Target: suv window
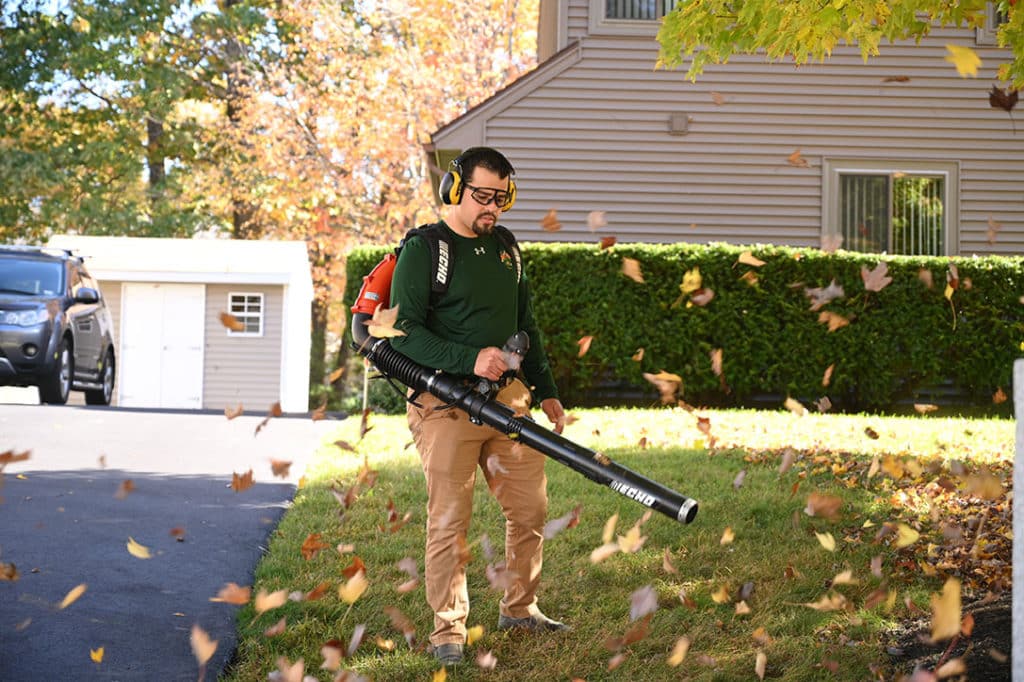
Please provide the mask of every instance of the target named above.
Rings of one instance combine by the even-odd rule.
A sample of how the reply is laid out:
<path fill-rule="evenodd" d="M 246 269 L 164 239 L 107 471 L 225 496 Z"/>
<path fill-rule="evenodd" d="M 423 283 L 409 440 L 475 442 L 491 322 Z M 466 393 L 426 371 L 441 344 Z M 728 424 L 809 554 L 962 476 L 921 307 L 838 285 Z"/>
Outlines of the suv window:
<path fill-rule="evenodd" d="M 19 293 L 29 295 L 53 295 L 62 292 L 62 274 L 63 266 L 61 262 L 16 258 L 3 258 L 4 263 L 0 270 L 0 289 L 10 293 Z"/>

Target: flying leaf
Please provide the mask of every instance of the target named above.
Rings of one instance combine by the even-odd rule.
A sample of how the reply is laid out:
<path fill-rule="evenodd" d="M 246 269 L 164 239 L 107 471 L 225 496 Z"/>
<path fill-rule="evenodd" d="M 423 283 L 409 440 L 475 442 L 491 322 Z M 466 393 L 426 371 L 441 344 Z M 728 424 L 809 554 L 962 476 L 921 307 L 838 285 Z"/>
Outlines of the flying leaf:
<path fill-rule="evenodd" d="M 824 596 L 816 602 L 810 603 L 803 603 L 804 606 L 820 611 L 834 611 L 841 610 L 847 605 L 847 599 L 841 594 L 836 593 Z"/>
<path fill-rule="evenodd" d="M 0 581 L 17 581 L 20 576 L 15 564 L 11 563 L 0 562 Z"/>
<path fill-rule="evenodd" d="M 190 635 L 190 642 L 193 653 L 200 667 L 205 666 L 217 649 L 218 641 L 211 639 L 207 632 L 202 629 L 198 624 L 193 624 Z"/>
<path fill-rule="evenodd" d="M 93 662 L 98 664 L 102 662 L 104 655 L 105 650 L 103 646 L 101 646 L 94 650 L 90 648 L 90 657 Z"/>
<path fill-rule="evenodd" d="M 989 97 L 991 107 L 1002 109 L 1010 113 L 1018 101 L 1018 90 L 1010 88 L 1002 89 L 993 84 Z"/>
<path fill-rule="evenodd" d="M 988 228 L 987 229 L 987 240 L 989 245 L 993 245 L 999 232 L 1002 228 L 1002 223 L 995 220 L 989 214 L 987 221 Z"/>
<path fill-rule="evenodd" d="M 755 668 L 755 672 L 759 680 L 763 680 L 765 675 L 767 662 L 767 655 L 762 651 L 758 651 L 756 655 Z"/>
<path fill-rule="evenodd" d="M 702 278 L 699 267 L 695 267 L 685 273 L 684 274 L 683 279 L 679 287 L 680 290 L 683 295 L 689 294 L 702 288 Z"/>
<path fill-rule="evenodd" d="M 286 479 L 289 476 L 289 472 L 292 461 L 284 460 L 271 459 L 270 461 L 272 472 L 274 476 Z"/>
<path fill-rule="evenodd" d="M 805 288 L 804 292 L 811 300 L 810 311 L 817 311 L 833 300 L 844 297 L 845 293 L 843 287 L 837 284 L 833 278 L 827 287 Z"/>
<path fill-rule="evenodd" d="M 723 584 L 714 592 L 710 595 L 713 601 L 718 604 L 723 604 L 727 603 L 731 600 L 729 587 L 727 584 Z"/>
<path fill-rule="evenodd" d="M 641 362 L 644 356 L 645 349 L 641 346 L 630 358 L 635 362 Z"/>
<path fill-rule="evenodd" d="M 484 635 L 484 627 L 481 625 L 477 625 L 467 629 L 466 636 L 466 645 L 471 646 Z"/>
<path fill-rule="evenodd" d="M 832 581 L 832 585 L 852 584 L 856 584 L 859 582 L 854 578 L 851 570 L 846 570 L 833 577 Z"/>
<path fill-rule="evenodd" d="M 659 373 L 655 374 L 644 372 L 642 376 L 656 387 L 661 395 L 661 400 L 662 404 L 670 404 L 675 402 L 677 394 L 682 383 L 681 377 L 675 374 L 669 373 L 661 370 Z"/>
<path fill-rule="evenodd" d="M 551 232 L 555 232 L 561 229 L 563 225 L 558 221 L 556 209 L 551 208 L 547 212 L 540 222 L 541 227 L 546 231 Z"/>
<path fill-rule="evenodd" d="M 815 531 L 815 534 L 819 542 L 823 548 L 830 552 L 834 552 L 836 549 L 836 542 L 831 533 L 819 533 Z"/>
<path fill-rule="evenodd" d="M 121 500 L 125 499 L 135 488 L 134 484 L 132 479 L 126 479 L 120 483 L 114 495 L 115 498 Z"/>
<path fill-rule="evenodd" d="M 733 483 L 732 483 L 734 490 L 739 490 L 742 486 L 745 479 L 746 473 L 746 469 L 741 469 L 737 474 L 734 479 Z"/>
<path fill-rule="evenodd" d="M 491 671 L 489 670 L 494 670 L 497 664 L 497 657 L 490 651 L 479 651 L 475 659 L 476 663 L 481 669 Z"/>
<path fill-rule="evenodd" d="M 658 606 L 658 602 L 657 593 L 652 586 L 646 585 L 632 592 L 630 600 L 630 622 L 635 621 L 657 610 Z"/>
<path fill-rule="evenodd" d="M 925 404 L 915 403 L 913 406 L 916 412 L 920 414 L 925 414 L 936 411 L 940 408 L 934 404 Z"/>
<path fill-rule="evenodd" d="M 837 520 L 839 508 L 842 506 L 843 499 L 837 496 L 823 494 L 816 492 L 812 492 L 809 497 L 804 511 L 808 516 L 824 518 L 831 521 Z"/>
<path fill-rule="evenodd" d="M 762 267 L 766 262 L 752 255 L 751 251 L 745 251 L 738 257 L 737 262 L 755 267 Z"/>
<path fill-rule="evenodd" d="M 953 64 L 961 77 L 976 77 L 978 69 L 982 64 L 982 60 L 978 56 L 972 48 L 955 45 L 946 45 L 946 48 L 949 53 L 944 59 Z"/>
<path fill-rule="evenodd" d="M 340 379 L 343 374 L 345 370 L 344 365 L 334 370 L 328 377 L 326 383 L 328 386 L 332 385 Z"/>
<path fill-rule="evenodd" d="M 321 405 L 316 408 L 311 414 L 311 419 L 313 422 L 322 420 L 326 418 L 326 413 L 327 401 L 326 396 Z"/>
<path fill-rule="evenodd" d="M 808 161 L 802 157 L 801 150 L 798 149 L 789 155 L 787 159 L 788 163 L 794 166 L 806 168 L 809 167 Z"/>
<path fill-rule="evenodd" d="M 694 292 L 691 296 L 691 300 L 692 304 L 702 307 L 707 305 L 715 296 L 715 292 L 712 289 L 705 287 Z"/>
<path fill-rule="evenodd" d="M 822 382 L 822 387 L 828 387 L 830 383 L 831 379 L 835 366 L 834 362 L 828 366 L 825 371 L 823 375 Z"/>
<path fill-rule="evenodd" d="M 447 682 L 447 672 L 446 667 L 443 667 L 433 673 L 431 678 L 431 682 Z"/>
<path fill-rule="evenodd" d="M 245 331 L 245 323 L 241 321 L 234 316 L 226 312 L 221 312 L 219 316 L 222 325 L 226 328 L 232 331 L 241 332 Z"/>
<path fill-rule="evenodd" d="M 1008 398 L 1006 394 L 1003 390 L 1001 386 L 999 386 L 996 391 L 993 395 L 992 400 L 993 404 L 1000 404 L 1007 401 Z"/>
<path fill-rule="evenodd" d="M 640 264 L 638 260 L 631 258 L 623 258 L 621 273 L 638 283 L 644 283 L 644 279 L 641 270 Z"/>
<path fill-rule="evenodd" d="M 955 578 L 949 578 L 944 585 L 941 595 L 932 594 L 930 599 L 932 614 L 932 622 L 931 637 L 933 643 L 949 639 L 960 633 L 961 627 L 961 582 Z"/>
<path fill-rule="evenodd" d="M 130 536 L 127 543 L 127 551 L 133 556 L 140 559 L 148 559 L 152 558 L 152 554 L 148 548 L 138 543 Z"/>
<path fill-rule="evenodd" d="M 617 512 L 610 517 L 605 522 L 602 533 L 602 543 L 610 543 L 614 536 L 614 533 L 619 517 Z"/>
<path fill-rule="evenodd" d="M 544 527 L 543 534 L 544 538 L 550 540 L 564 530 L 576 527 L 579 523 L 580 513 L 583 505 L 578 505 L 563 516 L 546 523 Z"/>
<path fill-rule="evenodd" d="M 592 211 L 588 213 L 586 221 L 589 228 L 592 232 L 607 226 L 606 213 L 605 211 Z"/>
<path fill-rule="evenodd" d="M 577 342 L 579 346 L 578 357 L 581 358 L 589 351 L 591 344 L 593 340 L 593 336 L 588 335 L 580 338 Z"/>
<path fill-rule="evenodd" d="M 712 371 L 715 376 L 721 377 L 723 369 L 722 366 L 722 361 L 723 349 L 718 348 L 712 350 L 710 354 Z"/>
<path fill-rule="evenodd" d="M 896 525 L 897 537 L 895 544 L 896 548 L 904 548 L 916 542 L 920 537 L 920 533 L 911 527 L 904 523 L 900 523 Z"/>
<path fill-rule="evenodd" d="M 233 409 L 229 407 L 225 407 L 224 412 L 227 420 L 231 420 L 236 418 L 242 415 L 244 412 L 243 404 L 239 403 L 237 408 Z"/>
<path fill-rule="evenodd" d="M 241 492 L 248 489 L 254 485 L 253 474 L 252 468 L 244 474 L 240 475 L 234 472 L 232 477 L 231 488 L 237 492 Z"/>
<path fill-rule="evenodd" d="M 806 407 L 798 401 L 788 396 L 784 402 L 784 407 L 795 415 L 800 416 L 805 416 L 808 412 Z"/>
<path fill-rule="evenodd" d="M 319 669 L 325 669 L 335 673 L 340 670 L 344 653 L 344 643 L 338 640 L 331 640 L 321 646 L 320 653 L 324 660 Z"/>
<path fill-rule="evenodd" d="M 881 261 L 874 269 L 870 270 L 865 266 L 861 266 L 861 276 L 866 290 L 871 291 L 879 292 L 892 282 L 892 277 L 887 275 L 888 266 L 886 262 Z"/>
<path fill-rule="evenodd" d="M 715 104 L 719 106 L 723 105 L 726 101 L 725 97 L 721 93 L 714 91 L 712 91 L 709 93 L 712 100 Z"/>
<path fill-rule="evenodd" d="M 279 590 L 269 593 L 261 588 L 254 599 L 254 608 L 257 614 L 261 614 L 267 611 L 278 608 L 286 603 L 288 595 L 287 590 Z"/>
<path fill-rule="evenodd" d="M 396 329 L 394 325 L 396 324 L 400 306 L 396 305 L 392 308 L 385 308 L 381 302 L 375 309 L 371 319 L 366 321 L 367 330 L 370 335 L 377 338 L 390 338 L 407 335 L 403 331 Z"/>
<path fill-rule="evenodd" d="M 354 603 L 365 592 L 368 587 L 368 583 L 364 572 L 360 571 L 339 588 L 339 597 L 348 604 Z"/>
<path fill-rule="evenodd" d="M 63 610 L 80 598 L 87 588 L 87 584 L 79 584 L 68 592 L 57 608 Z"/>
<path fill-rule="evenodd" d="M 601 238 L 600 243 L 600 250 L 604 250 L 610 248 L 616 244 L 617 240 L 616 236 L 606 236 Z"/>
<path fill-rule="evenodd" d="M 251 597 L 251 587 L 242 587 L 233 582 L 229 582 L 218 592 L 217 596 L 209 599 L 212 602 L 221 602 L 239 605 L 247 603 Z"/>
<path fill-rule="evenodd" d="M 842 235 L 837 233 L 832 233 L 828 234 L 822 234 L 820 241 L 820 250 L 825 253 L 833 253 L 841 247 L 844 239 Z"/>
<path fill-rule="evenodd" d="M 733 542 L 735 538 L 734 532 L 731 527 L 726 527 L 720 539 L 720 545 L 725 545 L 729 544 Z"/>
<path fill-rule="evenodd" d="M 306 561 L 310 561 L 321 551 L 330 547 L 330 545 L 322 541 L 320 533 L 310 533 L 304 541 L 300 549 L 303 556 Z"/>
<path fill-rule="evenodd" d="M 683 636 L 677 639 L 668 657 L 667 662 L 669 666 L 676 667 L 682 663 L 685 658 L 690 646 L 690 638 Z"/>

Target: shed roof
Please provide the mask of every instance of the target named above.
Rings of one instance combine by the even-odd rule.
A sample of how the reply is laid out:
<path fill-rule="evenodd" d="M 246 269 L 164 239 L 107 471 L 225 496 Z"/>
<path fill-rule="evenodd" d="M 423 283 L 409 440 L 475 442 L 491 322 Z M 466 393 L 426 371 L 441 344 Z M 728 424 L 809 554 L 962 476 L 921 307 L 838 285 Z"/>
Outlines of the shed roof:
<path fill-rule="evenodd" d="M 69 249 L 85 258 L 86 268 L 98 279 L 129 281 L 244 283 L 251 284 L 285 284 L 311 289 L 312 285 L 306 243 L 299 241 L 243 240 L 202 238 L 191 239 L 64 235 L 51 236 L 48 245 Z"/>

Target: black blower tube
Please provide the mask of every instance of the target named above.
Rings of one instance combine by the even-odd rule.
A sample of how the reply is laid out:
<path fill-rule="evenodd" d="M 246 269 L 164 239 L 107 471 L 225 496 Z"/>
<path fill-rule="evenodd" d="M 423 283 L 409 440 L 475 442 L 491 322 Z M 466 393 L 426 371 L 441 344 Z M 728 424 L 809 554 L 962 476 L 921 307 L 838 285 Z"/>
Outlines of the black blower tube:
<path fill-rule="evenodd" d="M 417 391 L 427 392 L 467 413 L 475 422 L 485 424 L 516 439 L 594 481 L 610 488 L 626 497 L 682 523 L 691 523 L 699 510 L 696 501 L 614 462 L 603 455 L 573 442 L 527 418 L 517 417 L 512 409 L 490 398 L 459 379 L 422 366 L 392 348 L 388 340 L 370 336 L 365 323 L 371 316 L 364 313 L 354 313 L 352 321 L 352 334 L 355 348 L 384 374 Z"/>

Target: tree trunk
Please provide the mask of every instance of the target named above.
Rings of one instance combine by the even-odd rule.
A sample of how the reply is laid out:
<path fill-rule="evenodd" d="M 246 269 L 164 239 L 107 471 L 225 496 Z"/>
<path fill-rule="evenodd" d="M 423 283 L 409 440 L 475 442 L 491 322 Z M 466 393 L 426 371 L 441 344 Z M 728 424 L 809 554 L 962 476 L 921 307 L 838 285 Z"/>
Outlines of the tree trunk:
<path fill-rule="evenodd" d="M 227 113 L 232 125 L 239 126 L 239 112 L 238 101 L 240 86 L 244 81 L 244 74 L 241 66 L 243 49 L 239 41 L 233 36 L 229 36 L 225 45 L 226 53 Z M 247 201 L 241 188 L 232 188 L 232 236 L 237 239 L 258 239 L 262 237 L 263 231 L 256 216 L 255 206 Z M 223 0 L 226 11 L 239 4 L 241 0 Z"/>
<path fill-rule="evenodd" d="M 148 181 L 150 194 L 154 201 L 159 197 L 163 183 L 166 177 L 165 160 L 165 152 L 163 146 L 163 139 L 164 131 L 162 122 L 148 115 L 146 119 L 147 133 L 147 149 Z"/>

